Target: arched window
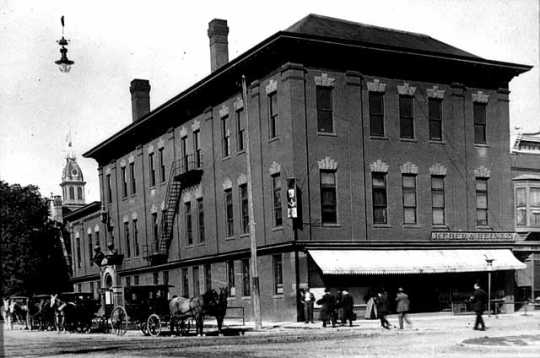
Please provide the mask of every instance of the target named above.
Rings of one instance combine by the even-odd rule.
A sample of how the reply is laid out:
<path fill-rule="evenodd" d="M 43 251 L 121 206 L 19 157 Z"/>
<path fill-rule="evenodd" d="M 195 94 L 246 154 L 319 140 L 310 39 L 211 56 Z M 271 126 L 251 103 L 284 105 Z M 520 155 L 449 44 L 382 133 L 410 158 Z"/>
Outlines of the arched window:
<path fill-rule="evenodd" d="M 70 186 L 69 189 L 69 199 L 71 200 L 75 199 L 74 190 L 74 188 Z"/>
<path fill-rule="evenodd" d="M 77 188 L 78 200 L 83 200 L 82 189 L 83 188 L 79 187 Z"/>

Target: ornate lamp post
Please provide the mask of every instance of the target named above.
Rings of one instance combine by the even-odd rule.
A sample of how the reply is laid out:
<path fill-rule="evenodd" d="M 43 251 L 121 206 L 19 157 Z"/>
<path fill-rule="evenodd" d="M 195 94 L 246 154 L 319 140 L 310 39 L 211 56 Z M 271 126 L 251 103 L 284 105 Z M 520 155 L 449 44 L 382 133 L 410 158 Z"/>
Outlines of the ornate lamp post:
<path fill-rule="evenodd" d="M 61 39 L 56 42 L 61 46 L 60 48 L 61 58 L 54 63 L 59 66 L 59 70 L 66 73 L 70 71 L 71 67 L 74 63 L 74 61 L 69 60 L 67 56 L 68 49 L 65 47 L 67 46 L 69 41 L 64 38 L 64 16 L 61 16 L 62 34 L 62 35 Z"/>
<path fill-rule="evenodd" d="M 488 268 L 488 317 L 490 317 L 491 311 L 491 277 L 492 267 L 494 259 L 487 256 L 485 256 L 485 260 L 487 264 Z"/>

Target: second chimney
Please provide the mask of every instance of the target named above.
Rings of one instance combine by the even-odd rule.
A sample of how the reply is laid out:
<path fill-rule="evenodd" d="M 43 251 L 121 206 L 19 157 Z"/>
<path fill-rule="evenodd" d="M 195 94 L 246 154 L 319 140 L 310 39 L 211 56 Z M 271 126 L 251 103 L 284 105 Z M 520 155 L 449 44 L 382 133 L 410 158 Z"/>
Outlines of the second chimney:
<path fill-rule="evenodd" d="M 149 93 L 151 88 L 148 80 L 138 79 L 131 80 L 130 89 L 132 105 L 132 112 L 133 122 L 136 122 L 146 114 L 150 112 L 150 98 Z"/>
<path fill-rule="evenodd" d="M 210 44 L 210 49 L 211 71 L 213 72 L 227 63 L 229 59 L 228 56 L 228 35 L 229 29 L 227 25 L 227 21 L 222 19 L 214 19 L 209 22 L 208 33 Z"/>

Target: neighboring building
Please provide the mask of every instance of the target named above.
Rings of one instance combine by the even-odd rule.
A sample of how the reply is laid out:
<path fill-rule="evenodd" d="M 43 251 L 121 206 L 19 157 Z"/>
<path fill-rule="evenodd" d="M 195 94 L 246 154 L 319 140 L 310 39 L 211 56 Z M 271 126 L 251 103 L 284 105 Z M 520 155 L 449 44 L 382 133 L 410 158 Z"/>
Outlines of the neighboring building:
<path fill-rule="evenodd" d="M 212 20 L 209 29 L 212 74 L 150 112 L 148 80 L 134 80 L 131 84 L 133 122 L 83 155 L 97 160 L 105 226 L 103 238 L 125 257 L 122 263 L 113 267 L 119 285 L 171 283 L 172 293 L 191 297 L 209 288 L 229 286 L 230 306 L 244 306 L 251 315 L 246 153 L 250 150 L 255 228 L 258 249 L 262 312 L 265 319 L 289 320 L 297 315 L 297 289 L 310 285 L 318 296 L 325 286 L 350 288 L 358 304 L 372 290 L 384 287 L 392 293 L 402 284 L 410 294 L 416 310 L 440 310 L 470 294 L 473 282 L 480 279 L 487 288 L 487 271 L 493 270 L 494 293 L 512 299 L 515 270 L 525 267 L 513 255 L 514 235 L 509 146 L 509 120 L 508 81 L 531 67 L 483 59 L 422 34 L 380 28 L 311 14 L 285 30 L 275 34 L 228 63 L 226 20 Z M 287 216 L 287 181 L 290 177 L 296 179 L 299 218 L 293 220 Z M 102 278 L 88 266 L 73 278 L 82 288 Z M 248 97 L 243 99 L 239 84 L 243 74 L 249 81 Z M 80 246 L 90 248 L 92 239 L 84 235 Z"/>
<path fill-rule="evenodd" d="M 512 175 L 514 187 L 515 229 L 519 236 L 515 250 L 519 258 L 526 261 L 527 269 L 519 272 L 517 276 L 517 283 L 520 288 L 517 299 L 522 300 L 540 296 L 540 132 L 534 133 L 522 133 L 517 136 L 512 151 Z M 533 289 L 535 294 L 530 295 Z"/>

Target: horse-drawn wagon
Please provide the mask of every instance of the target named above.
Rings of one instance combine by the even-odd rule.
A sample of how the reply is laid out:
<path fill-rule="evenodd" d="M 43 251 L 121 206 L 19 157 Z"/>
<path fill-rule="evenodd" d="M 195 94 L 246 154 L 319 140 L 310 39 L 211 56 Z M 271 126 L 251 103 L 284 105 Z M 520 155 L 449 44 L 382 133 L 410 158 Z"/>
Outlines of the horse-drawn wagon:
<path fill-rule="evenodd" d="M 99 301 L 94 298 L 94 294 L 90 292 L 66 292 L 50 296 L 50 305 L 56 313 L 56 325 L 58 330 L 63 330 L 81 332 L 88 332 L 91 330 L 93 321 L 99 309 Z"/>

